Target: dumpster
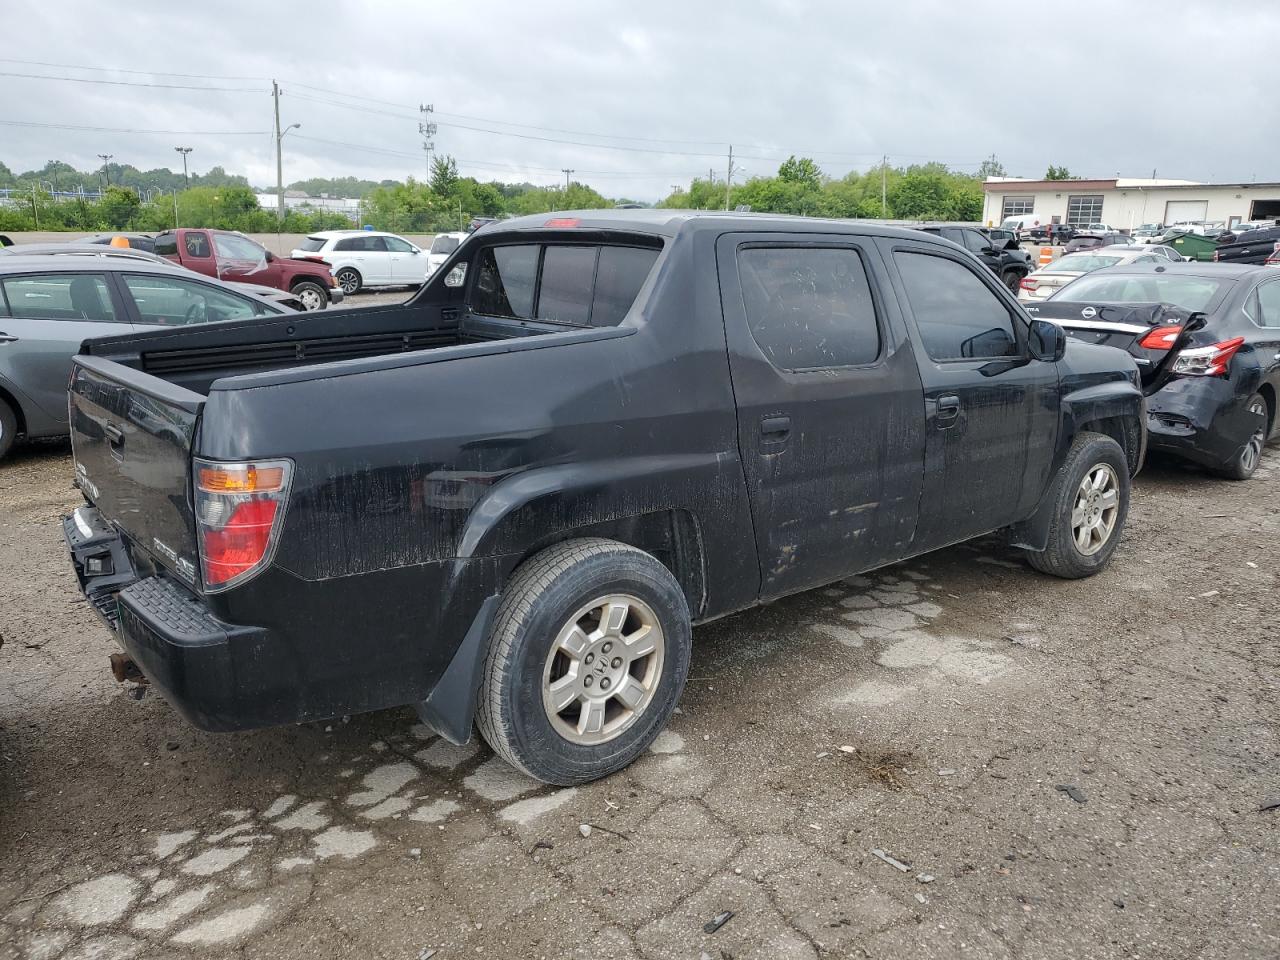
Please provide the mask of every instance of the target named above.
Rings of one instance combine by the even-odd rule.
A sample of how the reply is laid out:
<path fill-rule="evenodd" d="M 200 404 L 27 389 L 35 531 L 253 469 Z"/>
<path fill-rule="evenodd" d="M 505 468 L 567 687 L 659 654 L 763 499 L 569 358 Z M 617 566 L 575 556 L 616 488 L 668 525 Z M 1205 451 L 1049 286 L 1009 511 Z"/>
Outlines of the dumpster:
<path fill-rule="evenodd" d="M 1193 233 L 1183 233 L 1163 241 L 1163 244 L 1171 247 L 1190 260 L 1201 261 L 1213 261 L 1218 242 L 1213 238 Z"/>

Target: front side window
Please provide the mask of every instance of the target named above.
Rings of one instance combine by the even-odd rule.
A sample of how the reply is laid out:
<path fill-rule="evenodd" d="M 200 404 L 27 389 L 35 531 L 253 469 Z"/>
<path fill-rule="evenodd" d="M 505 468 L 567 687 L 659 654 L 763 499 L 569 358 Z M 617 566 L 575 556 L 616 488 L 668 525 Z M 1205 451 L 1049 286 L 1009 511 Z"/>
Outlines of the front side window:
<path fill-rule="evenodd" d="M 116 320 L 105 278 L 97 275 L 73 274 L 68 275 L 48 274 L 11 277 L 3 281 L 3 289 L 12 317 L 18 318 L 111 322 Z"/>
<path fill-rule="evenodd" d="M 970 230 L 962 230 L 963 244 L 970 252 L 979 253 L 991 246 L 989 241 L 976 231 Z"/>
<path fill-rule="evenodd" d="M 125 274 L 123 280 L 136 305 L 140 320 L 143 324 L 170 325 L 183 325 L 262 316 L 270 312 L 265 305 L 211 285 L 179 278 L 134 274 Z"/>
<path fill-rule="evenodd" d="M 387 251 L 394 253 L 409 253 L 413 251 L 414 247 L 406 241 L 397 237 L 381 237 Z"/>
<path fill-rule="evenodd" d="M 265 259 L 265 250 L 246 238 L 223 234 L 216 234 L 214 240 L 218 258 L 226 260 L 250 260 L 257 261 Z"/>
<path fill-rule="evenodd" d="M 1020 355 L 1010 312 L 997 295 L 968 268 L 956 261 L 935 255 L 898 251 L 895 258 L 926 352 L 936 361 L 967 359 L 993 359 Z"/>
<path fill-rule="evenodd" d="M 308 252 L 317 252 L 322 250 L 327 240 L 322 237 L 308 237 L 299 244 L 298 249 Z"/>
<path fill-rule="evenodd" d="M 770 363 L 783 370 L 796 371 L 872 363 L 880 355 L 880 335 L 869 280 L 859 252 L 849 248 L 776 247 L 746 247 L 739 250 L 738 259 L 744 306 L 751 335 Z"/>

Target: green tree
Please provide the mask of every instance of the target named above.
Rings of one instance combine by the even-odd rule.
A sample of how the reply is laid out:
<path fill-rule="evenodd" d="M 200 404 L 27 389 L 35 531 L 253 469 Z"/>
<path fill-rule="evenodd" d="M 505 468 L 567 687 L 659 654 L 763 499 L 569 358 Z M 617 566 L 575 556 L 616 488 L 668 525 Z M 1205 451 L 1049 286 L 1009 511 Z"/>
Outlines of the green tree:
<path fill-rule="evenodd" d="M 821 185 L 822 173 L 816 162 L 809 158 L 797 158 L 792 155 L 779 166 L 778 179 L 791 183 L 796 183 L 815 188 Z"/>
<path fill-rule="evenodd" d="M 107 188 L 98 206 L 102 217 L 110 229 L 120 230 L 128 227 L 137 215 L 142 205 L 137 192 L 132 189 L 113 185 Z"/>
<path fill-rule="evenodd" d="M 990 157 L 984 160 L 979 166 L 977 172 L 978 179 L 983 180 L 993 177 L 1004 177 L 1009 175 L 994 153 Z"/>
<path fill-rule="evenodd" d="M 435 156 L 432 160 L 430 178 L 430 189 L 440 197 L 448 197 L 454 192 L 459 180 L 458 170 L 456 162 L 452 156 Z"/>
<path fill-rule="evenodd" d="M 1062 181 L 1074 179 L 1067 167 L 1050 164 L 1044 176 L 1044 180 L 1057 181 Z"/>

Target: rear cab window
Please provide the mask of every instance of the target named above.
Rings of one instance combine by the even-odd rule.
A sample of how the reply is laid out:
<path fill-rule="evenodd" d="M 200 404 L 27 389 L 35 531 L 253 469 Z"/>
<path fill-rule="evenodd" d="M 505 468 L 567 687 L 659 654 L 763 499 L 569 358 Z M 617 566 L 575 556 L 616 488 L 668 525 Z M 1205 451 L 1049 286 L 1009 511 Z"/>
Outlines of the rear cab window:
<path fill-rule="evenodd" d="M 606 244 L 544 243 L 516 243 L 483 247 L 476 256 L 468 305 L 472 313 L 490 317 L 529 320 L 573 327 L 605 327 L 618 325 L 629 311 L 659 256 L 660 247 Z"/>

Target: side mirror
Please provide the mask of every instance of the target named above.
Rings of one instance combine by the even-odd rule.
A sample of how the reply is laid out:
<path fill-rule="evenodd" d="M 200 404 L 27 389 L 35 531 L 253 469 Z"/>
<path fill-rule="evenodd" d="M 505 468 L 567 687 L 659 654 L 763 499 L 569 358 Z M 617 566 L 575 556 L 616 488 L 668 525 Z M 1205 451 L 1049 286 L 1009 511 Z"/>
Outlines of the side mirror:
<path fill-rule="evenodd" d="M 987 255 L 995 255 L 997 251 L 990 244 L 981 248 L 980 253 Z"/>
<path fill-rule="evenodd" d="M 275 255 L 270 251 L 266 251 L 265 258 L 266 262 L 269 263 L 273 262 L 277 259 Z"/>
<path fill-rule="evenodd" d="M 1033 319 L 1030 328 L 1029 345 L 1034 358 L 1049 362 L 1058 362 L 1064 357 L 1066 348 L 1066 335 L 1062 328 L 1056 324 L 1042 319 Z"/>

